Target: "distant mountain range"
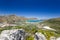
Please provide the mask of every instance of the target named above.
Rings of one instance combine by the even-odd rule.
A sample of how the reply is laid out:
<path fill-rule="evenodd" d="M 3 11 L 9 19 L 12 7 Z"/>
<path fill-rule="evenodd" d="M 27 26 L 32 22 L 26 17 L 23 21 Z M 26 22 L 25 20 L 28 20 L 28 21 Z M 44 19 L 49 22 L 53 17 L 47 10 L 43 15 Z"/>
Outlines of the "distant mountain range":
<path fill-rule="evenodd" d="M 37 20 L 37 18 L 27 18 L 22 16 L 10 15 L 6 15 L 4 16 L 0 16 L 0 23 L 5 22 L 10 23 L 14 23 L 20 21 L 31 20 Z"/>

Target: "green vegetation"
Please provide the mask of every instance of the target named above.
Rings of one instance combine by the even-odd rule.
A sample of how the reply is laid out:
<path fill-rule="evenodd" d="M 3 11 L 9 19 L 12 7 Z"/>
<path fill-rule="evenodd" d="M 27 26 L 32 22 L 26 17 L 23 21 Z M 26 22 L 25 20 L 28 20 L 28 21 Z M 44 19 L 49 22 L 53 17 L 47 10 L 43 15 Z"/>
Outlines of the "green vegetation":
<path fill-rule="evenodd" d="M 34 36 L 33 38 L 31 34 L 30 36 L 28 36 L 27 35 L 26 40 L 34 40 Z"/>
<path fill-rule="evenodd" d="M 47 40 L 51 40 L 50 39 L 51 36 L 58 37 L 58 34 L 53 31 L 47 30 L 41 30 L 43 29 L 37 31 L 40 32 L 46 36 Z"/>
<path fill-rule="evenodd" d="M 30 34 L 26 37 L 26 40 L 33 40 L 34 39 L 33 35 L 37 32 L 40 32 L 46 36 L 47 40 L 50 40 L 48 39 L 52 36 L 58 37 L 58 34 L 53 31 L 40 29 L 35 26 L 37 25 L 26 25 L 24 26 L 17 26 L 11 27 L 13 26 L 2 28 L 0 28 L 0 34 L 1 32 L 1 31 L 5 30 L 16 29 L 21 29 L 21 28 L 23 29 L 28 33 Z"/>
<path fill-rule="evenodd" d="M 54 19 L 50 19 L 43 22 L 42 24 L 46 25 L 52 28 L 58 30 L 55 32 L 60 34 L 60 18 L 52 18 Z"/>

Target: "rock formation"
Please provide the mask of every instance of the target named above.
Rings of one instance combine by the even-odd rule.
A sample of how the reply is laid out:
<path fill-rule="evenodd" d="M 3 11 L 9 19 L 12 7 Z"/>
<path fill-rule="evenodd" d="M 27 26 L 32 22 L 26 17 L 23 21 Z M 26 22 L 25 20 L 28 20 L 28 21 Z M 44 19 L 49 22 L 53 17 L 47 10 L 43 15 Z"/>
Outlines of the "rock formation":
<path fill-rule="evenodd" d="M 25 33 L 26 32 L 22 29 L 17 30 L 19 29 L 13 29 L 15 30 L 6 30 L 2 31 L 1 35 L 0 36 L 0 40 L 25 40 L 25 35 L 26 37 Z"/>
<path fill-rule="evenodd" d="M 37 32 L 36 34 L 35 32 L 35 36 L 34 40 L 46 40 L 46 37 L 41 33 Z"/>

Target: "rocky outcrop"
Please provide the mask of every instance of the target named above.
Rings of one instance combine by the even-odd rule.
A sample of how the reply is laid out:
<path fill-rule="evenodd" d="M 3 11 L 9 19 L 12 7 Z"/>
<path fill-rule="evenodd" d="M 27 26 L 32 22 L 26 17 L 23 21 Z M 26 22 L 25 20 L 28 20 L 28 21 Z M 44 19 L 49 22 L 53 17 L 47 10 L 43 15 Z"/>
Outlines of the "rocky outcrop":
<path fill-rule="evenodd" d="M 5 30 L 1 32 L 0 36 L 0 40 L 26 40 L 26 38 L 29 34 L 24 31 L 26 30 L 20 29 L 13 29 L 11 30 Z M 30 35 L 34 37 L 33 39 L 36 40 L 47 40 L 46 36 L 40 32 L 36 32 L 34 35 Z M 60 40 L 60 37 L 57 38 L 53 36 L 52 37 L 51 35 L 50 40 Z M 29 40 L 28 38 L 27 40 Z"/>
<path fill-rule="evenodd" d="M 41 33 L 37 32 L 36 34 L 35 32 L 35 36 L 34 40 L 46 40 L 46 37 Z"/>
<path fill-rule="evenodd" d="M 50 40 L 56 40 L 56 37 L 52 36 L 51 38 L 50 36 Z"/>
<path fill-rule="evenodd" d="M 56 39 L 56 40 L 60 40 L 60 37 Z"/>
<path fill-rule="evenodd" d="M 25 40 L 25 35 L 26 37 L 25 32 L 23 29 L 15 29 L 13 30 L 6 30 L 2 31 L 1 35 L 0 36 L 0 40 Z"/>

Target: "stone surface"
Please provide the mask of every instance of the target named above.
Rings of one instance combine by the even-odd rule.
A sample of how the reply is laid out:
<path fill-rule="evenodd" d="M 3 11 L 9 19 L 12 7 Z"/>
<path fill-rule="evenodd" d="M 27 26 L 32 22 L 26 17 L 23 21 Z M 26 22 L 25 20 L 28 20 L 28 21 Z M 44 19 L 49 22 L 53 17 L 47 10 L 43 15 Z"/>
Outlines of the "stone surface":
<path fill-rule="evenodd" d="M 51 38 L 50 36 L 50 40 L 56 40 L 56 37 L 52 36 Z"/>
<path fill-rule="evenodd" d="M 15 29 L 13 30 L 6 30 L 2 31 L 1 35 L 0 36 L 0 40 L 25 40 L 25 31 L 22 29 Z"/>
<path fill-rule="evenodd" d="M 37 32 L 36 34 L 35 32 L 35 36 L 34 40 L 46 40 L 46 37 L 41 33 Z"/>
<path fill-rule="evenodd" d="M 56 40 L 60 40 L 60 37 L 56 39 Z"/>

